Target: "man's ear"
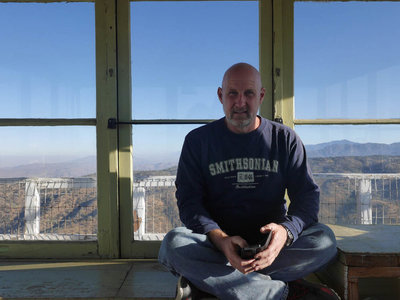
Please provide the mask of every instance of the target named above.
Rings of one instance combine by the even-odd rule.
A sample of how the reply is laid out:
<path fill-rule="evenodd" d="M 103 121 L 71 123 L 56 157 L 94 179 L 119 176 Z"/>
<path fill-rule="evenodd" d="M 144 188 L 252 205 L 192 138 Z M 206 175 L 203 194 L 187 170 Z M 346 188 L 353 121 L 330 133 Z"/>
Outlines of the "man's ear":
<path fill-rule="evenodd" d="M 222 105 L 223 103 L 222 97 L 223 95 L 222 89 L 220 86 L 217 91 L 217 93 L 219 100 L 221 103 Z"/>
<path fill-rule="evenodd" d="M 261 88 L 260 93 L 260 105 L 262 103 L 265 95 L 265 88 Z"/>

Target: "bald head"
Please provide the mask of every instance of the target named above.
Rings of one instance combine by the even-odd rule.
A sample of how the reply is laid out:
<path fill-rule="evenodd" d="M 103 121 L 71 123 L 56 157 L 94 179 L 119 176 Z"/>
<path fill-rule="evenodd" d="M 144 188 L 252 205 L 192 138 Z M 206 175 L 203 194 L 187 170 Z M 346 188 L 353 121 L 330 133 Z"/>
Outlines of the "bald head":
<path fill-rule="evenodd" d="M 265 92 L 264 88 L 262 88 L 261 78 L 257 69 L 246 63 L 239 63 L 232 66 L 225 72 L 222 83 L 222 87 L 218 88 L 218 97 L 223 106 L 224 112 L 226 117 L 225 119 L 228 129 L 236 133 L 247 133 L 257 128 L 260 123 L 260 119 L 256 117 L 258 110 L 263 100 Z"/>
<path fill-rule="evenodd" d="M 242 75 L 255 80 L 255 83 L 257 88 L 261 88 L 262 86 L 260 73 L 259 72 L 256 68 L 249 64 L 241 62 L 233 65 L 226 71 L 223 77 L 222 84 L 222 88 L 224 88 L 231 77 L 234 77 L 239 74 L 243 74 Z"/>

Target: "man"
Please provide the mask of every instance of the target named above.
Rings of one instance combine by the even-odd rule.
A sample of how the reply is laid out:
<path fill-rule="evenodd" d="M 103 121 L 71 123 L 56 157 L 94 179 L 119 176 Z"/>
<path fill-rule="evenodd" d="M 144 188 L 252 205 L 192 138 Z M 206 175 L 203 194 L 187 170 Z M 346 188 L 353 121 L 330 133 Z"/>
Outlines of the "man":
<path fill-rule="evenodd" d="M 328 227 L 316 222 L 319 208 L 319 188 L 314 182 L 307 162 L 304 146 L 294 131 L 281 124 L 269 121 L 256 115 L 265 95 L 259 72 L 251 65 L 240 63 L 229 68 L 223 78 L 222 87 L 217 90 L 226 117 L 194 130 L 186 136 L 179 163 L 176 181 L 176 194 L 180 217 L 186 227 L 177 228 L 168 233 L 164 239 L 159 254 L 159 259 L 171 272 L 180 277 L 177 290 L 177 296 L 190 298 L 194 288 L 212 294 L 220 299 L 339 299 L 333 291 L 325 287 L 308 283 L 300 279 L 326 265 L 336 254 L 336 243 L 334 235 Z M 267 248 L 249 258 L 241 258 L 240 249 L 261 242 L 269 233 L 272 237 Z M 291 201 L 287 212 L 284 198 L 286 190 Z M 299 292 L 305 297 L 299 298 Z"/>

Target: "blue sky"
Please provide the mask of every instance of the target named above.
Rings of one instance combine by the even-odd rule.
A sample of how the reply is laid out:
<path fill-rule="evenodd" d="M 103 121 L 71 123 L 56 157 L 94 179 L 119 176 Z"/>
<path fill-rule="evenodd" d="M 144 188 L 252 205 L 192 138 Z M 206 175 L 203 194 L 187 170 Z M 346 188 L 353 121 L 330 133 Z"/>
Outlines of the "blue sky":
<path fill-rule="evenodd" d="M 161 118 L 219 118 L 223 113 L 215 93 L 225 69 L 235 62 L 246 61 L 258 67 L 258 2 L 199 2 L 156 2 L 152 3 L 136 2 L 131 3 L 132 25 L 132 85 L 133 117 L 138 119 Z M 400 94 L 400 41 L 400 3 L 393 2 L 377 3 L 333 3 L 297 2 L 295 6 L 295 118 L 400 118 L 399 100 Z M 95 36 L 93 3 L 21 4 L 0 3 L 0 10 L 0 109 L 0 118 L 95 118 Z M 83 156 L 95 154 L 95 129 L 90 127 L 34 128 L 13 128 L 1 127 L 2 155 L 55 157 L 75 153 Z M 347 139 L 359 142 L 376 142 L 391 143 L 400 141 L 398 126 L 298 126 L 296 129 L 307 145 L 333 140 Z M 159 149 L 168 152 L 179 152 L 184 135 L 194 126 L 136 126 L 133 134 L 135 155 L 148 154 L 157 155 Z"/>
<path fill-rule="evenodd" d="M 400 38 L 400 3 L 392 2 L 375 3 L 369 2 L 349 2 L 327 3 L 297 2 L 295 6 L 295 111 L 295 117 L 299 119 L 326 118 L 400 118 L 400 110 L 398 106 L 400 99 Z M 296 130 L 307 144 L 315 144 L 324 141 L 347 139 L 359 142 L 372 142 L 391 143 L 400 141 L 400 131 L 397 126 L 388 125 L 374 126 L 316 126 L 297 126 Z"/>
<path fill-rule="evenodd" d="M 351 2 L 339 4 L 327 3 L 318 4 L 312 3 L 295 3 L 295 46 L 296 114 L 297 118 L 314 118 L 318 116 L 322 118 L 399 118 L 400 110 L 393 110 L 393 101 L 400 100 L 400 87 L 399 83 L 400 75 L 400 45 L 398 41 L 400 36 L 400 7 L 399 3 L 360 3 Z M 306 104 L 315 104 L 310 107 Z"/>
<path fill-rule="evenodd" d="M 219 118 L 222 112 L 216 96 L 216 90 L 219 85 L 225 69 L 238 61 L 246 61 L 258 67 L 258 2 L 220 2 L 156 3 L 137 2 L 132 4 L 132 48 L 133 92 L 134 118 Z M 157 110 L 153 109 L 155 101 L 159 105 Z M 238 21 L 231 23 L 231 19 Z"/>

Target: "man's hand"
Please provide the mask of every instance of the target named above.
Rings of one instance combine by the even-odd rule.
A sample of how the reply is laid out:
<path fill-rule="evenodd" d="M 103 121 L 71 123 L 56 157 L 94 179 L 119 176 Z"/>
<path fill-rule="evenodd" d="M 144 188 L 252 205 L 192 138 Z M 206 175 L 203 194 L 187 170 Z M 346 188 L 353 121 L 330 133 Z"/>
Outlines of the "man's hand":
<path fill-rule="evenodd" d="M 287 238 L 287 232 L 285 228 L 281 225 L 275 223 L 271 223 L 262 227 L 259 232 L 263 233 L 270 232 L 272 235 L 270 243 L 266 249 L 262 251 L 255 255 L 255 259 L 251 264 L 254 270 L 254 271 L 258 271 L 267 267 L 271 265 L 274 261 L 284 246 L 286 242 Z"/>
<path fill-rule="evenodd" d="M 244 274 L 250 273 L 254 271 L 254 267 L 252 265 L 256 259 L 244 260 L 240 257 L 238 253 L 239 249 L 248 246 L 247 242 L 239 236 L 230 236 L 226 234 L 226 233 L 219 229 L 216 229 L 209 232 L 208 236 L 213 243 L 226 257 L 232 266 Z"/>

